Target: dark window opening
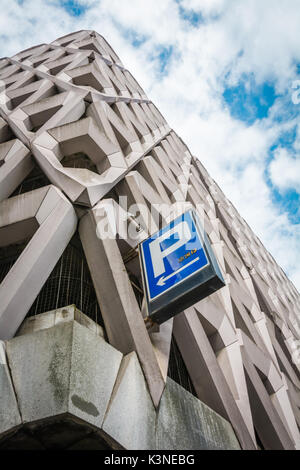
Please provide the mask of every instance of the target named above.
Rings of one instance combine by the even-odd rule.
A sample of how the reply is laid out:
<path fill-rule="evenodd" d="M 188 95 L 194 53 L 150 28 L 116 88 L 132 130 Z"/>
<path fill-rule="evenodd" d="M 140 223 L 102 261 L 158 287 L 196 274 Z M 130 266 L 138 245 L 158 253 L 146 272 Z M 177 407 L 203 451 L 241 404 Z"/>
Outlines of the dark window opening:
<path fill-rule="evenodd" d="M 257 430 L 254 427 L 256 441 L 258 446 L 258 450 L 267 450 L 264 447 L 264 446 L 259 437 Z"/>
<path fill-rule="evenodd" d="M 98 324 L 104 327 L 104 325 L 101 313 L 87 263 L 78 234 L 76 234 L 71 241 L 53 270 L 29 311 L 26 317 L 30 317 L 35 315 L 71 305 L 76 305 L 77 308 Z"/>
<path fill-rule="evenodd" d="M 143 288 L 140 283 L 137 277 L 133 274 L 127 270 L 127 271 L 131 285 L 133 289 L 134 293 L 140 309 L 142 309 L 142 306 L 144 297 L 144 293 Z"/>
<path fill-rule="evenodd" d="M 27 177 L 16 189 L 12 194 L 10 197 L 12 197 L 17 196 L 42 187 L 47 186 L 51 184 L 47 177 L 41 170 L 38 166 L 35 166 L 35 167 L 30 173 Z"/>
<path fill-rule="evenodd" d="M 104 328 L 104 324 L 87 263 L 80 240 L 78 235 L 76 234 L 69 244 L 44 285 L 27 314 L 26 318 L 67 306 L 74 305 L 92 320 Z M 1 283 L 21 254 L 29 240 L 21 244 L 0 248 L 0 283 Z"/>
<path fill-rule="evenodd" d="M 0 285 L 4 279 L 26 246 L 27 242 L 21 244 L 15 245 L 6 246 L 2 248 L 0 248 Z"/>
<path fill-rule="evenodd" d="M 86 154 L 82 152 L 78 152 L 71 155 L 65 156 L 61 161 L 61 163 L 64 167 L 69 168 L 86 169 L 91 171 L 95 173 L 98 173 L 96 165 L 91 160 Z"/>
<path fill-rule="evenodd" d="M 169 360 L 169 365 L 168 376 L 181 386 L 186 390 L 196 397 L 198 396 L 195 390 L 186 367 L 183 359 L 174 337 L 172 339 Z"/>

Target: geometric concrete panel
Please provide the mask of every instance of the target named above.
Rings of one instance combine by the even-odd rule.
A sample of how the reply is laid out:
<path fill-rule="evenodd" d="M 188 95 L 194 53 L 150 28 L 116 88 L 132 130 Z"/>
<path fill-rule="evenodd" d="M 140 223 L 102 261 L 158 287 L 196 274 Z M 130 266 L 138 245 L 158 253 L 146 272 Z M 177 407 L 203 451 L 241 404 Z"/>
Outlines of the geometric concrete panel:
<path fill-rule="evenodd" d="M 10 376 L 9 370 L 7 364 L 6 357 L 5 344 L 0 341 L 0 434 L 3 435 L 8 431 L 15 428 L 22 423 L 15 394 Z"/>
<path fill-rule="evenodd" d="M 0 324 L 0 339 L 40 334 L 73 321 L 100 339 L 103 334 L 112 346 L 131 359 L 123 360 L 124 380 L 118 381 L 110 411 L 111 435 L 120 435 L 121 444 L 84 419 L 85 402 L 93 404 L 97 397 L 82 394 L 83 401 L 70 399 L 67 406 L 75 409 L 56 422 L 24 425 L 10 438 L 0 444 L 1 448 L 30 447 L 38 448 L 99 448 L 131 446 L 129 436 L 141 447 L 147 447 L 152 437 L 143 427 L 138 435 L 113 428 L 112 421 L 117 422 L 121 386 L 130 389 L 125 377 L 134 376 L 136 390 L 143 390 L 142 377 L 130 354 L 135 351 L 144 375 L 154 409 L 158 410 L 168 375 L 231 424 L 243 449 L 300 448 L 300 297 L 298 291 L 205 169 L 163 117 L 105 39 L 95 31 L 81 30 L 0 60 L 0 201 Z M 196 210 L 199 214 L 226 281 L 225 287 L 161 327 L 151 325 L 146 313 L 137 246 L 143 240 L 189 208 Z M 215 424 L 205 417 L 197 435 L 187 412 L 185 421 L 174 412 L 174 423 L 168 427 L 176 430 L 176 422 L 181 422 L 183 445 L 216 448 L 216 442 L 209 435 Z M 54 308 L 62 294 L 66 304 L 78 302 L 78 284 L 84 297 L 88 299 L 91 288 L 93 299 L 85 314 L 100 313 L 105 326 L 103 330 L 73 306 L 59 308 L 44 315 L 37 315 Z M 116 223 L 118 239 L 108 239 L 99 229 L 109 220 Z M 183 409 L 187 401 L 183 392 L 169 391 L 171 409 L 179 396 Z M 72 253 L 65 249 L 76 229 L 78 218 L 80 237 L 72 240 Z M 166 438 L 167 447 L 181 447 L 171 432 Z M 34 301 L 37 316 L 22 322 Z M 52 271 L 59 259 L 61 267 L 53 288 Z M 87 373 L 79 369 L 73 377 L 70 367 L 69 372 L 76 389 L 78 377 Z M 164 397 L 164 413 L 160 419 L 172 424 Z M 45 186 L 45 174 L 54 186 Z M 84 282 L 89 273 L 91 278 L 86 290 Z M 19 196 L 7 199 L 18 188 Z M 230 445 L 218 437 L 221 447 Z M 153 409 L 151 404 L 147 412 L 151 418 Z M 120 409 L 120 422 L 126 420 Z M 55 289 L 60 293 L 54 303 Z M 28 175 L 33 163 L 37 168 Z M 135 422 L 139 422 L 138 417 L 132 412 Z M 202 443 L 207 434 L 207 445 Z"/>
<path fill-rule="evenodd" d="M 68 408 L 69 393 L 69 382 L 72 352 L 72 346 L 73 324 L 65 324 L 63 326 L 41 331 L 33 334 L 23 335 L 7 342 L 7 355 L 14 385 L 24 423 L 43 419 L 67 412 Z"/>
<path fill-rule="evenodd" d="M 124 71 L 115 65 L 107 65 L 104 61 L 100 60 L 94 52 L 88 54 L 90 59 L 94 59 L 93 62 L 86 65 L 75 67 L 73 65 L 71 69 L 65 69 L 57 76 L 65 81 L 79 86 L 92 92 L 96 99 L 95 91 L 101 93 L 104 100 L 107 101 L 111 101 L 113 96 L 117 96 L 125 98 L 131 98 L 148 101 L 148 99 L 144 92 L 137 83 L 128 71 Z"/>
<path fill-rule="evenodd" d="M 24 320 L 16 334 L 16 336 L 20 336 L 26 334 L 33 333 L 42 330 L 47 329 L 66 322 L 75 321 L 80 324 L 84 326 L 95 334 L 104 338 L 104 331 L 102 327 L 93 321 L 86 315 L 77 309 L 75 305 L 71 305 L 51 311 L 33 316 L 30 317 Z"/>
<path fill-rule="evenodd" d="M 98 101 L 87 107 L 86 116 L 80 120 L 73 119 L 64 123 L 58 123 L 50 129 L 47 123 L 47 132 L 42 133 L 38 132 L 32 144 L 33 153 L 45 173 L 52 183 L 63 189 L 72 201 L 82 205 L 92 207 L 119 182 L 124 175 L 163 137 L 169 132 L 169 128 L 157 118 L 151 107 L 145 108 L 138 104 L 132 105 L 123 102 L 112 105 L 105 102 Z M 84 156 L 84 164 L 78 159 L 78 155 Z"/>
<path fill-rule="evenodd" d="M 1 201 L 8 197 L 18 186 L 21 183 L 34 167 L 33 160 L 28 149 L 17 139 L 9 142 L 0 144 L 0 201 Z"/>
<path fill-rule="evenodd" d="M 7 352 L 8 360 L 23 422 L 27 423 L 55 417 L 67 413 L 101 429 L 106 408 L 108 404 L 121 361 L 122 355 L 108 344 L 104 340 L 76 322 L 70 321 L 48 329 L 17 337 L 7 342 Z"/>
<path fill-rule="evenodd" d="M 264 444 L 265 450 L 294 450 L 294 442 L 284 425 L 284 421 L 281 420 L 278 412 L 273 405 L 270 397 L 256 369 L 252 363 L 251 358 L 248 358 L 245 352 L 243 356 L 249 392 L 251 392 L 250 397 L 253 416 L 256 423 L 257 431 Z"/>
<path fill-rule="evenodd" d="M 77 217 L 72 206 L 59 189 L 52 186 L 48 186 L 4 201 L 0 205 L 0 246 L 5 247 L 15 243 L 20 243 L 31 237 L 25 248 L 0 285 L 0 339 L 6 340 L 13 337 L 22 322 L 35 299 L 73 235 L 77 224 Z"/>
<path fill-rule="evenodd" d="M 81 315 L 73 306 L 57 310 L 57 325 L 49 326 L 55 312 L 47 312 L 32 322 L 36 325 L 33 332 L 26 332 L 27 319 L 21 327 L 22 334 L 6 343 L 8 365 L 4 366 L 4 376 L 0 382 L 3 392 L 0 400 L 1 408 L 0 449 L 107 449 L 111 448 L 132 450 L 161 449 L 238 449 L 239 445 L 230 424 L 169 378 L 158 411 L 153 405 L 141 367 L 135 351 L 125 357 L 104 340 L 90 324 L 80 325 Z M 5 358 L 3 344 L 1 344 L 2 362 Z M 70 317 L 76 313 L 76 319 Z"/>
<path fill-rule="evenodd" d="M 102 239 L 97 236 L 97 224 L 107 216 L 101 212 L 101 202 L 96 208 L 88 212 L 81 218 L 79 226 L 79 233 L 92 278 L 106 330 L 110 343 L 125 355 L 131 352 L 136 351 L 148 384 L 150 392 L 154 405 L 158 405 L 165 383 L 160 369 L 136 298 L 127 274 L 117 241 L 113 239 Z"/>
<path fill-rule="evenodd" d="M 68 47 L 70 51 L 85 50 L 92 50 L 96 52 L 105 62 L 111 65 L 115 64 L 122 68 L 124 67 L 120 59 L 112 48 L 105 39 L 101 35 L 94 31 L 85 30 L 74 33 L 69 34 L 57 40 L 52 43 L 53 45 L 66 46 Z"/>
<path fill-rule="evenodd" d="M 33 159 L 30 152 L 20 140 L 15 139 L 7 123 L 0 117 L 0 201 L 1 201 L 8 197 L 26 177 L 34 167 Z"/>
<path fill-rule="evenodd" d="M 195 308 L 193 307 L 174 318 L 174 334 L 179 348 L 183 357 L 199 399 L 205 403 L 225 419 L 229 420 L 240 442 L 243 449 L 254 450 L 256 449 L 254 438 L 237 405 L 236 399 L 238 398 L 237 393 L 232 393 L 228 381 L 228 374 L 224 374 L 215 355 L 205 331 L 197 315 Z"/>
<path fill-rule="evenodd" d="M 126 449 L 131 450 L 143 450 L 155 448 L 155 430 L 156 412 L 149 394 L 146 384 L 136 353 L 134 352 L 123 358 L 120 370 L 103 424 L 103 430 Z"/>
<path fill-rule="evenodd" d="M 227 421 L 197 399 L 172 380 L 168 378 L 165 390 L 162 396 L 158 414 L 157 427 L 157 449 L 166 450 L 240 450 L 240 446 L 234 433 L 231 425 Z"/>
<path fill-rule="evenodd" d="M 28 71 L 25 74 L 24 78 L 21 72 L 9 77 L 9 80 L 13 80 L 15 76 L 14 83 L 2 93 L 0 105 L 0 110 L 8 116 L 13 116 L 15 112 L 19 107 L 23 107 L 54 95 L 56 90 L 54 83 L 50 80 L 47 80 L 40 78 L 35 74 Z"/>
<path fill-rule="evenodd" d="M 72 364 L 70 378 L 69 402 L 68 407 L 70 413 L 100 428 L 102 424 L 107 407 L 110 400 L 115 381 L 118 373 L 122 358 L 122 354 L 107 343 L 84 327 L 75 322 L 73 334 L 73 345 Z"/>
<path fill-rule="evenodd" d="M 32 140 L 38 135 L 51 128 L 65 124 L 79 119 L 85 111 L 85 104 L 84 100 L 86 93 L 82 91 L 76 93 L 72 90 L 68 90 L 40 100 L 20 107 L 8 115 L 8 122 L 18 137 L 29 146 Z"/>

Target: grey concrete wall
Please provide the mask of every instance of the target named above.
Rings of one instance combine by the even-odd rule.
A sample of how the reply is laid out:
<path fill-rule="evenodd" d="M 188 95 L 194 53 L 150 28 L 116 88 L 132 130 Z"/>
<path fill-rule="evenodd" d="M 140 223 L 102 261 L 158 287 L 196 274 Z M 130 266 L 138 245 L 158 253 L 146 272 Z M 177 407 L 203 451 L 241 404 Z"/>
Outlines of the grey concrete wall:
<path fill-rule="evenodd" d="M 145 377 L 152 402 L 158 408 L 166 385 L 171 338 L 175 337 L 198 398 L 230 422 L 244 450 L 257 448 L 257 434 L 265 448 L 300 449 L 300 361 L 300 294 L 197 158 L 172 129 L 103 37 L 94 31 L 82 30 L 0 60 L 0 80 L 5 86 L 0 105 L 0 251 L 15 249 L 14 244 L 29 240 L 25 248 L 0 284 L 0 340 L 10 340 L 14 336 L 79 224 L 79 231 L 110 344 L 126 355 L 135 351 Z M 145 311 L 136 301 L 129 274 L 134 275 L 142 287 L 141 273 L 137 253 L 137 243 L 158 229 L 151 210 L 154 204 L 166 204 L 161 214 L 163 223 L 169 222 L 186 210 L 195 209 L 201 218 L 226 282 L 225 287 L 189 309 L 168 326 L 148 332 L 144 321 Z M 96 232 L 96 224 L 106 215 L 100 215 L 103 208 L 111 204 L 125 215 L 124 222 L 117 222 L 117 240 L 106 240 Z M 53 186 L 28 191 L 28 172 L 38 166 Z M 123 229 L 133 222 L 136 228 L 143 227 L 138 240 L 130 235 L 123 236 Z M 45 330 L 58 324 L 58 312 L 40 320 Z M 106 425 L 111 426 L 118 402 L 116 390 Z M 75 351 L 63 363 L 70 378 Z M 135 370 L 136 383 L 142 388 L 138 373 L 130 359 L 127 370 Z M 61 411 L 69 413 L 72 403 L 65 398 Z M 127 197 L 128 208 L 124 209 L 117 197 Z M 138 211 L 133 216 L 130 204 L 139 204 Z M 38 326 L 34 321 L 27 331 L 33 333 Z M 124 445 L 130 445 L 122 434 L 117 436 Z M 143 435 L 135 437 L 141 446 L 146 439 Z M 15 437 L 15 441 L 24 444 L 24 437 Z M 18 196 L 10 197 L 17 188 Z M 67 446 L 69 441 L 61 439 Z"/>
<path fill-rule="evenodd" d="M 136 352 L 124 356 L 104 340 L 91 320 L 86 325 L 82 324 L 82 314 L 72 306 L 26 320 L 19 331 L 19 335 L 6 343 L 6 356 L 3 343 L 1 343 L 0 386 L 0 445 L 23 448 L 60 448 L 63 442 L 67 448 L 73 448 L 80 435 L 80 448 L 97 448 L 105 446 L 122 449 L 239 449 L 239 444 L 229 423 L 172 380 L 168 378 L 159 408 L 154 407 Z M 55 314 L 58 320 L 55 325 Z"/>
<path fill-rule="evenodd" d="M 13 430 L 22 423 L 22 422 L 12 382 L 9 369 L 7 363 L 5 346 L 4 342 L 0 342 L 0 435 L 5 436 L 7 432 Z"/>

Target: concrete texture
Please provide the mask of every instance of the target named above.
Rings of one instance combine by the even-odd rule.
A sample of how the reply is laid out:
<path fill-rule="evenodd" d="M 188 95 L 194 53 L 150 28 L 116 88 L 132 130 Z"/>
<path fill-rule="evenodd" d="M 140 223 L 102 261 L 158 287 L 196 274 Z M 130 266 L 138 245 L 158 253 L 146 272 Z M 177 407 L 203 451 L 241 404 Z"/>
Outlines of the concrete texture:
<path fill-rule="evenodd" d="M 76 322 L 70 322 L 55 326 L 52 328 L 20 336 L 7 343 L 7 354 L 13 380 L 22 416 L 24 422 L 32 422 L 62 414 L 69 413 L 91 424 L 101 428 L 104 415 L 119 368 L 122 356 L 101 338 Z"/>
<path fill-rule="evenodd" d="M 122 354 L 116 350 L 102 339 L 97 336 L 84 327 L 75 322 L 73 334 L 73 346 L 72 363 L 69 388 L 69 401 L 68 408 L 70 413 L 100 428 L 102 427 L 102 423 L 119 369 L 122 357 Z"/>
<path fill-rule="evenodd" d="M 136 353 L 131 353 L 123 358 L 117 381 L 116 382 L 103 425 L 103 430 L 126 449 L 155 449 L 156 412 L 149 394 L 147 387 Z"/>
<path fill-rule="evenodd" d="M 164 380 L 147 331 L 135 296 L 131 286 L 117 241 L 113 239 L 100 239 L 97 235 L 97 224 L 102 217 L 98 217 L 101 212 L 101 202 L 96 208 L 81 219 L 79 226 L 80 236 L 90 270 L 110 343 L 119 349 L 124 355 L 136 350 L 143 368 L 154 405 L 158 405 L 164 386 Z M 113 295 L 117 291 L 119 295 Z"/>
<path fill-rule="evenodd" d="M 0 203 L 0 247 L 4 248 L 14 244 L 25 242 L 29 237 L 29 242 L 0 285 L 0 339 L 5 340 L 12 338 L 18 329 L 39 292 L 45 283 L 76 230 L 77 218 L 72 206 L 60 190 L 52 186 L 48 186 L 4 201 Z"/>
<path fill-rule="evenodd" d="M 224 419 L 172 380 L 168 378 L 165 390 L 162 397 L 159 409 L 157 421 L 157 449 L 164 450 L 239 450 L 240 446 L 230 424 Z"/>
<path fill-rule="evenodd" d="M 78 322 L 80 316 L 49 327 L 49 318 L 53 318 L 53 312 L 45 312 L 36 322 L 36 329 L 33 333 L 25 329 L 28 319 L 21 328 L 22 334 L 6 343 L 9 368 L 5 361 L 4 343 L 0 343 L 1 407 L 0 449 L 126 449 L 130 450 L 165 449 L 235 449 L 239 447 L 230 424 L 169 378 L 159 408 L 154 407 L 136 352 L 123 356 L 88 326 L 84 326 Z M 66 312 L 74 313 L 74 306 L 64 308 Z"/>
<path fill-rule="evenodd" d="M 17 402 L 12 383 L 7 363 L 6 358 L 5 344 L 0 341 L 0 435 L 3 436 L 6 432 L 11 430 L 20 425 L 22 421 L 20 415 Z"/>
<path fill-rule="evenodd" d="M 46 426 L 43 441 L 24 428 L 14 435 L 19 445 L 49 446 L 51 432 L 61 432 L 63 448 L 73 446 L 76 436 L 90 446 L 99 430 L 91 430 L 101 415 L 92 385 L 90 395 L 81 388 L 80 378 L 71 374 L 74 369 L 88 382 L 92 377 L 81 367 L 82 361 L 93 364 L 88 357 L 77 355 L 70 345 L 86 335 L 72 334 L 84 326 L 101 341 L 101 330 L 84 316 L 69 307 L 21 324 L 76 230 L 78 219 L 80 235 L 105 326 L 105 334 L 112 346 L 126 355 L 136 351 L 154 408 L 158 409 L 167 378 L 171 342 L 174 337 L 196 394 L 201 401 L 230 422 L 243 449 L 300 449 L 300 369 L 299 354 L 300 322 L 300 297 L 298 291 L 200 162 L 166 121 L 105 39 L 95 31 L 81 30 L 57 39 L 50 44 L 42 44 L 20 52 L 13 57 L 0 59 L 0 80 L 5 86 L 0 106 L 0 339 L 9 340 L 18 333 L 20 342 L 37 368 L 33 371 L 17 347 L 13 350 L 17 390 L 22 376 L 28 394 L 20 401 L 28 420 L 69 409 L 83 420 L 88 430 L 76 429 L 66 422 Z M 158 209 L 162 224 L 172 221 L 180 212 L 190 209 L 198 211 L 226 281 L 225 287 L 177 317 L 172 324 L 148 332 L 144 320 L 141 273 L 137 253 L 137 244 L 159 228 L 154 216 Z M 37 338 L 33 342 L 41 353 L 39 359 L 26 341 L 27 333 L 43 337 L 51 344 L 49 332 L 57 327 L 57 349 L 46 352 Z M 97 232 L 97 224 L 106 219 L 101 210 L 107 206 L 112 210 L 110 223 L 116 223 L 116 240 L 107 240 Z M 31 377 L 25 377 L 21 367 L 24 362 L 24 370 L 42 387 L 33 397 L 29 394 Z M 67 398 L 70 384 L 59 374 L 66 374 L 81 394 L 73 392 L 78 397 Z M 38 166 L 42 172 L 42 178 L 31 180 L 29 170 Z M 10 254 L 20 252 L 19 244 L 26 245 L 14 264 L 10 265 Z M 129 227 L 140 234 L 137 238 L 125 232 Z M 185 430 L 189 425 L 182 422 L 182 439 L 186 443 Z M 51 382 L 42 363 L 53 371 Z M 70 334 L 68 321 L 78 322 Z M 70 442 L 66 437 L 68 428 L 75 439 Z M 56 308 L 55 302 L 37 313 Z M 60 328 L 66 328 L 67 336 L 59 335 Z M 58 381 L 61 386 L 55 394 L 54 384 Z M 116 220 L 121 211 L 122 222 Z M 178 445 L 172 437 L 170 445 Z M 110 445 L 120 445 L 112 440 Z"/>
<path fill-rule="evenodd" d="M 24 320 L 16 335 L 19 336 L 50 328 L 54 326 L 62 323 L 66 323 L 71 321 L 75 321 L 84 326 L 104 339 L 104 329 L 93 321 L 86 315 L 77 309 L 75 305 L 65 307 L 61 308 L 48 312 L 30 317 Z"/>

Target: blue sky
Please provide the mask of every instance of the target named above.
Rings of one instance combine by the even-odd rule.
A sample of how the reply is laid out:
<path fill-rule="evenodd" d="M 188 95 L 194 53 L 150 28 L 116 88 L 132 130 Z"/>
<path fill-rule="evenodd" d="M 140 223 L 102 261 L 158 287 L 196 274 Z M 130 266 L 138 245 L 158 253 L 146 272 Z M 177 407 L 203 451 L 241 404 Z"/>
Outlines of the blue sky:
<path fill-rule="evenodd" d="M 299 123 L 300 105 L 293 102 L 293 86 L 300 77 L 300 9 L 298 0 L 170 0 L 121 0 L 13 0 L 9 3 L 0 0 L 2 14 L 0 20 L 1 40 L 1 56 L 8 56 L 34 44 L 51 41 L 60 36 L 79 29 L 94 29 L 103 34 L 115 49 L 128 69 L 133 73 L 151 98 L 161 110 L 171 125 L 186 142 L 194 155 L 198 156 L 205 166 L 282 267 L 286 270 L 296 285 L 300 288 L 300 162 L 300 127 Z"/>
<path fill-rule="evenodd" d="M 77 17 L 84 14 L 88 8 L 88 7 L 81 3 L 81 4 L 75 1 L 69 0 L 61 0 L 60 3 L 62 7 L 69 15 Z"/>

